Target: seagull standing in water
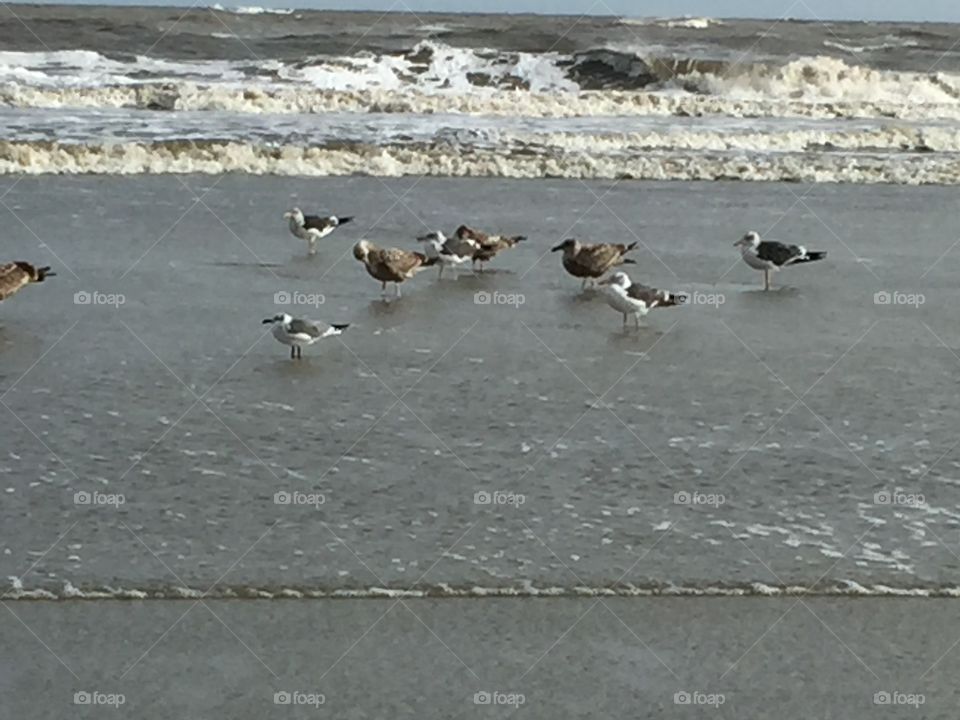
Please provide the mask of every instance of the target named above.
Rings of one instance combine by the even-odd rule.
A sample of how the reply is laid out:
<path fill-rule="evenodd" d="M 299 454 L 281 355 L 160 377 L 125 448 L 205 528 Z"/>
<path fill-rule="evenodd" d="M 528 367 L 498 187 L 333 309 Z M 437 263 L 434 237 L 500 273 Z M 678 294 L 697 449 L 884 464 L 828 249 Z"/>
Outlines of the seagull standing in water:
<path fill-rule="evenodd" d="M 670 292 L 641 285 L 634 283 L 625 272 L 617 272 L 599 283 L 602 288 L 604 298 L 606 303 L 623 315 L 623 326 L 627 326 L 629 316 L 633 315 L 637 329 L 640 327 L 640 318 L 645 316 L 653 309 L 659 307 L 671 307 L 681 305 L 686 301 L 684 297 Z"/>
<path fill-rule="evenodd" d="M 309 255 L 316 254 L 316 242 L 329 235 L 339 226 L 353 221 L 353 217 L 338 217 L 334 215 L 328 217 L 309 215 L 304 215 L 300 208 L 295 207 L 284 214 L 284 218 L 288 220 L 288 224 L 291 234 L 307 242 Z"/>
<path fill-rule="evenodd" d="M 417 238 L 418 242 L 423 243 L 426 256 L 437 261 L 440 267 L 438 279 L 441 279 L 445 267 L 457 268 L 472 259 L 472 252 L 468 254 L 459 254 L 455 244 L 439 230 Z"/>
<path fill-rule="evenodd" d="M 808 251 L 804 246 L 788 245 L 774 241 L 762 241 L 758 232 L 751 231 L 733 245 L 740 248 L 742 257 L 746 264 L 752 268 L 764 271 L 764 290 L 769 290 L 771 286 L 771 272 L 776 272 L 786 266 L 817 261 L 826 257 L 826 251 Z"/>
<path fill-rule="evenodd" d="M 341 335 L 342 331 L 348 328 L 350 324 L 329 324 L 317 321 L 294 318 L 288 314 L 281 314 L 263 320 L 263 324 L 273 324 L 272 334 L 281 343 L 291 347 L 290 359 L 302 359 L 302 347 L 311 345 L 324 338 Z"/>
<path fill-rule="evenodd" d="M 356 260 L 365 264 L 368 274 L 382 283 L 382 295 L 386 295 L 387 283 L 394 282 L 396 291 L 396 297 L 400 298 L 400 283 L 412 277 L 418 272 L 439 262 L 438 258 L 429 258 L 426 254 L 395 248 L 381 248 L 366 240 L 362 240 L 353 247 L 353 253 Z"/>
<path fill-rule="evenodd" d="M 0 302 L 5 300 L 29 284 L 43 282 L 45 278 L 57 275 L 48 266 L 38 267 L 23 261 L 0 264 Z"/>
<path fill-rule="evenodd" d="M 614 267 L 625 264 L 636 264 L 634 260 L 625 257 L 627 253 L 636 248 L 636 242 L 629 245 L 608 243 L 596 244 L 583 244 L 575 239 L 568 239 L 551 249 L 552 252 L 563 251 L 562 263 L 565 270 L 574 277 L 583 279 L 581 289 L 586 289 L 588 281 L 592 283 Z"/>

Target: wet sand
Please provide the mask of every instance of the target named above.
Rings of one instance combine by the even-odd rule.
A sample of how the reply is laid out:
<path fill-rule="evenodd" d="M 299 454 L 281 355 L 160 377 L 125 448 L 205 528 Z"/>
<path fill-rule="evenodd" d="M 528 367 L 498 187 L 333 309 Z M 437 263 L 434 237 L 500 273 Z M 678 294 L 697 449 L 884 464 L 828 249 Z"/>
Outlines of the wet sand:
<path fill-rule="evenodd" d="M 624 600 L 304 601 L 11 603 L 12 611 L 48 645 L 48 651 L 6 610 L 0 618 L 6 653 L 0 676 L 7 718 L 117 717 L 159 718 L 210 717 L 466 718 L 500 716 L 517 710 L 524 717 L 760 717 L 772 711 L 790 718 L 953 718 L 960 700 L 953 680 L 960 669 L 960 652 L 956 647 L 957 603 L 947 601 L 812 599 L 698 599 Z M 73 705 L 74 692 L 124 695 L 123 706 L 88 708 Z M 277 692 L 297 693 L 296 700 L 318 705 L 276 705 Z M 485 693 L 503 708 L 474 703 L 476 693 Z M 879 693 L 888 693 L 891 705 L 875 704 Z"/>

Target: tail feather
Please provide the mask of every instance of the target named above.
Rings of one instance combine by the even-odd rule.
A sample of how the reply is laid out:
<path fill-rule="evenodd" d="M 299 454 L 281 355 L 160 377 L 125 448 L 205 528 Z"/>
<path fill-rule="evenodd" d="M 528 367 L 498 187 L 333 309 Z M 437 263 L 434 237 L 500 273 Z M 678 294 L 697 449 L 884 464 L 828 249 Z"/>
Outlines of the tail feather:
<path fill-rule="evenodd" d="M 346 329 L 351 325 L 348 323 L 346 324 L 331 324 L 331 327 L 335 329 L 336 330 L 341 331 Z"/>
<path fill-rule="evenodd" d="M 339 217 L 337 218 L 338 222 L 338 225 L 342 225 L 353 221 L 354 217 L 352 216 L 348 216 L 346 217 Z"/>
<path fill-rule="evenodd" d="M 792 264 L 804 263 L 818 261 L 824 259 L 827 255 L 827 251 L 808 251 L 805 256 L 794 261 Z"/>
<path fill-rule="evenodd" d="M 621 260 L 621 264 L 636 264 L 638 263 L 634 260 L 629 258 L 622 258 Z"/>
<path fill-rule="evenodd" d="M 623 251 L 623 253 L 629 252 L 637 247 L 638 243 L 639 242 L 634 242 L 628 245 L 627 245 Z"/>
<path fill-rule="evenodd" d="M 658 304 L 658 307 L 670 307 L 679 306 L 685 304 L 687 300 L 686 295 L 672 293 L 665 291 L 661 291 L 661 299 Z"/>

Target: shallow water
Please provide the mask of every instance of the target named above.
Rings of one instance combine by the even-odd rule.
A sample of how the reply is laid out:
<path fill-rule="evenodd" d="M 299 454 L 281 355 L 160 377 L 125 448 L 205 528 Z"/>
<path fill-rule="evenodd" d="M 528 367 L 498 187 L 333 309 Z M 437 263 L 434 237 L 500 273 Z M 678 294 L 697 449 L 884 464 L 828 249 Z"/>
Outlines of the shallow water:
<path fill-rule="evenodd" d="M 957 300 L 956 199 L 944 189 L 833 186 L 359 178 L 312 180 L 231 177 L 5 178 L 5 257 L 52 264 L 59 274 L 0 305 L 0 386 L 4 451 L 0 459 L 0 495 L 5 523 L 0 573 L 57 593 L 108 587 L 171 593 L 178 587 L 301 589 L 574 587 L 795 585 L 930 588 L 956 585 L 959 452 L 954 380 L 960 367 L 952 310 Z M 387 303 L 349 251 L 356 238 L 409 248 L 425 227 L 451 229 L 461 222 L 530 238 L 479 275 L 438 281 L 431 270 L 404 284 L 402 300 Z M 654 312 L 640 331 L 622 331 L 620 317 L 563 272 L 550 247 L 565 237 L 640 242 L 634 278 L 724 302 Z M 291 362 L 260 320 L 291 308 L 274 304 L 277 292 L 322 294 L 324 303 L 293 311 L 352 326 L 341 339 L 307 349 L 301 362 Z M 768 294 L 731 245 L 750 226 L 767 236 L 829 251 L 827 262 L 784 271 Z M 279 217 L 293 202 L 356 217 L 310 258 Z M 75 492 L 123 494 L 121 507 L 75 505 Z M 322 493 L 320 507 L 275 504 L 275 492 Z M 919 506 L 878 504 L 874 493 L 897 490 L 924 498 Z M 521 505 L 476 504 L 475 494 L 497 490 L 525 497 Z M 875 292 L 923 294 L 921 306 L 876 304 Z M 74 303 L 79 292 L 124 295 L 119 307 Z M 476 303 L 477 292 L 523 295 L 519 306 Z M 684 491 L 716 504 L 684 505 L 674 497 Z"/>

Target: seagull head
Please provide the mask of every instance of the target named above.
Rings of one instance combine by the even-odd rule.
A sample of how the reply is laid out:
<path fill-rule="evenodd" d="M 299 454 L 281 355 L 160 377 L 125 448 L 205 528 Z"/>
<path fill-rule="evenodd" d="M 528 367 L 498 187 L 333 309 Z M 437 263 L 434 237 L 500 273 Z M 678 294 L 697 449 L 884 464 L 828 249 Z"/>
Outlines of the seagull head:
<path fill-rule="evenodd" d="M 599 282 L 599 285 L 619 287 L 625 289 L 630 287 L 632 283 L 628 275 L 624 272 L 616 272 L 605 279 Z"/>
<path fill-rule="evenodd" d="M 552 252 L 556 252 L 562 250 L 566 253 L 567 252 L 575 252 L 577 248 L 578 244 L 577 240 L 571 238 L 565 240 L 561 243 L 551 249 Z"/>
<path fill-rule="evenodd" d="M 760 244 L 761 240 L 759 235 L 756 231 L 751 231 L 746 233 L 743 237 L 734 244 L 734 247 L 751 247 L 755 248 Z"/>
<path fill-rule="evenodd" d="M 374 246 L 369 241 L 364 239 L 355 244 L 353 251 L 354 258 L 364 263 Z"/>
<path fill-rule="evenodd" d="M 287 324 L 293 319 L 293 317 L 285 313 L 283 314 L 278 314 L 271 318 L 267 318 L 262 321 L 262 324 L 271 324 L 278 323 Z"/>
<path fill-rule="evenodd" d="M 299 224 L 304 224 L 304 215 L 299 207 L 295 207 L 284 213 L 284 219 L 292 219 Z"/>

